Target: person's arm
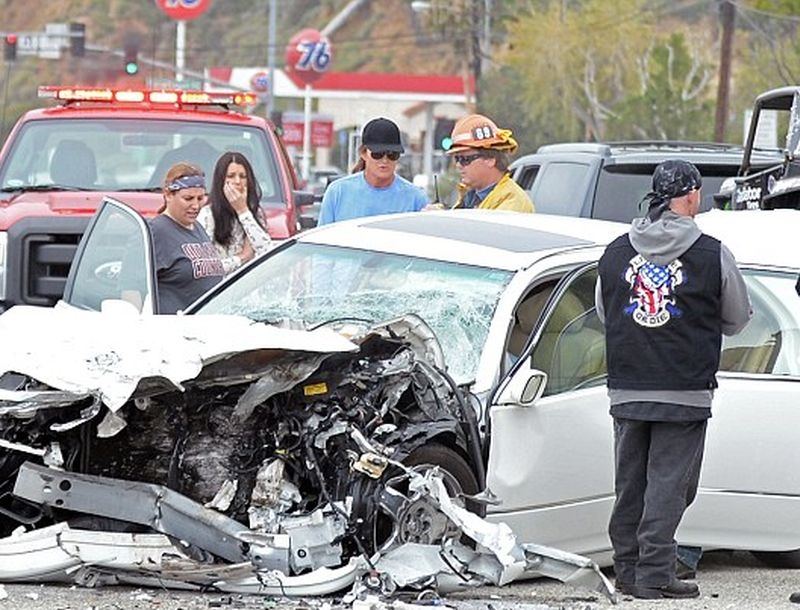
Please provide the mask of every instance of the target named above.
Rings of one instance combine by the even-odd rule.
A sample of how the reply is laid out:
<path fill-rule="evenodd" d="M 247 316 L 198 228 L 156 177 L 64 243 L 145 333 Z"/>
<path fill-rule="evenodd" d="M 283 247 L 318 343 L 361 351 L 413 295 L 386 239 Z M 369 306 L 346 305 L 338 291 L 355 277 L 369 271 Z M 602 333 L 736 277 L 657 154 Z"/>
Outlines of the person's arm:
<path fill-rule="evenodd" d="M 238 219 L 250 244 L 255 255 L 263 253 L 269 250 L 272 246 L 271 238 L 268 233 L 256 219 L 250 209 L 246 210 L 238 214 Z"/>
<path fill-rule="evenodd" d="M 214 222 L 210 207 L 206 204 L 200 211 L 198 215 L 197 220 L 204 230 L 210 240 L 216 247 L 225 275 L 229 274 L 243 264 L 243 258 L 237 255 L 226 255 L 223 251 L 224 249 L 218 245 L 214 238 Z"/>
<path fill-rule="evenodd" d="M 721 248 L 721 320 L 722 332 L 726 335 L 734 335 L 743 330 L 752 316 L 752 308 L 747 289 L 744 279 L 736 264 L 735 258 L 728 248 L 723 244 Z"/>
<path fill-rule="evenodd" d="M 596 314 L 603 326 L 605 322 L 604 315 L 604 306 L 602 296 L 602 290 L 601 279 L 599 274 L 596 281 L 595 292 L 595 304 Z"/>
<path fill-rule="evenodd" d="M 319 226 L 332 223 L 336 221 L 335 214 L 335 193 L 337 189 L 334 188 L 335 182 L 334 182 L 324 191 L 317 223 Z"/>
<path fill-rule="evenodd" d="M 415 195 L 415 206 L 414 204 L 415 211 L 421 211 L 425 209 L 431 209 L 428 207 L 431 203 L 426 192 L 422 189 L 418 187 L 414 186 L 417 192 Z"/>

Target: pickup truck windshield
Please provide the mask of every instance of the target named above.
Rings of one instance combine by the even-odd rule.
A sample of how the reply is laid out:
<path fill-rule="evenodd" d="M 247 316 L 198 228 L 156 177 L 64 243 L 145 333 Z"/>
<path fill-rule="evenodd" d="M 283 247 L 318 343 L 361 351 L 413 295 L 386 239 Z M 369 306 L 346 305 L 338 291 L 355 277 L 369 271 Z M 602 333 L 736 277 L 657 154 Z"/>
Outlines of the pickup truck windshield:
<path fill-rule="evenodd" d="M 177 161 L 193 161 L 205 170 L 209 188 L 215 162 L 224 151 L 239 150 L 251 161 L 263 194 L 262 205 L 284 207 L 277 166 L 264 135 L 255 128 L 195 121 L 156 120 L 140 121 L 129 119 L 100 118 L 78 119 L 72 117 L 67 120 L 54 119 L 28 122 L 16 137 L 6 165 L 0 168 L 0 189 L 7 192 L 18 190 L 39 190 L 53 184 L 54 190 L 119 191 L 155 190 L 159 188 L 168 168 Z"/>

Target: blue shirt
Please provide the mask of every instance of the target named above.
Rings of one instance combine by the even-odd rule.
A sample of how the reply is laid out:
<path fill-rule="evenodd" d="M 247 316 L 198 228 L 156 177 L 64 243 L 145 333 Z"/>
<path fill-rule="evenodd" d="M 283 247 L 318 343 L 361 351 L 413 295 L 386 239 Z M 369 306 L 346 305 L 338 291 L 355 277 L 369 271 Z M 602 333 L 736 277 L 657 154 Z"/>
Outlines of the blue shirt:
<path fill-rule="evenodd" d="M 322 225 L 344 220 L 369 216 L 405 212 L 419 211 L 429 203 L 428 197 L 424 191 L 399 175 L 395 175 L 394 179 L 389 186 L 382 188 L 373 187 L 366 181 L 363 171 L 336 180 L 329 185 L 323 196 L 318 223 Z"/>

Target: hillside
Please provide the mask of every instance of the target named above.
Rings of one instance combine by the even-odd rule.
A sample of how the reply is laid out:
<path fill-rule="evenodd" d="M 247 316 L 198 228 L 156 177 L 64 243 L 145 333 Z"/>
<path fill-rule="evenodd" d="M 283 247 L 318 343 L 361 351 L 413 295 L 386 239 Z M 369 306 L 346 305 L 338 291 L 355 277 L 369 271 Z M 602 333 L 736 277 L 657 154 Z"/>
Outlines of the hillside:
<path fill-rule="evenodd" d="M 370 0 L 348 21 L 331 35 L 334 51 L 333 69 L 341 71 L 353 70 L 422 73 L 454 72 L 458 64 L 450 43 L 430 32 L 421 16 L 411 10 L 409 0 Z M 121 0 L 34 0 L 24 3 L 1 0 L 0 11 L 3 32 L 43 32 L 47 23 L 81 22 L 85 24 L 87 46 L 121 50 L 128 38 L 135 37 L 139 42 L 141 55 L 169 64 L 174 64 L 176 22 L 168 18 L 152 0 L 129 2 Z M 206 13 L 186 25 L 185 68 L 199 72 L 208 65 L 266 65 L 268 60 L 268 0 L 214 0 Z M 1 76 L 5 92 L 3 120 L 7 126 L 24 108 L 36 105 L 35 88 L 37 84 L 76 84 L 99 85 L 134 82 L 122 71 L 122 59 L 109 53 L 90 51 L 82 58 L 73 58 L 67 53 L 59 60 L 22 56 L 11 65 L 7 61 Z M 277 0 L 277 34 L 275 44 L 276 64 L 283 65 L 288 38 L 304 27 L 321 29 L 348 4 L 349 0 Z M 171 71 L 143 65 L 137 80 L 172 78 Z"/>

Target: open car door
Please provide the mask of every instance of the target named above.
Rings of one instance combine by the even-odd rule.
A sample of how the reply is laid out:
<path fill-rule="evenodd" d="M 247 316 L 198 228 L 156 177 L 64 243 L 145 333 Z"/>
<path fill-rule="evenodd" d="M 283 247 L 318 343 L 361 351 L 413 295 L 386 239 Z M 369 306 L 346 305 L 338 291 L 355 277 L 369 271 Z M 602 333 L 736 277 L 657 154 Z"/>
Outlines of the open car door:
<path fill-rule="evenodd" d="M 71 266 L 62 300 L 78 308 L 98 311 L 109 303 L 124 301 L 132 304 L 142 313 L 158 313 L 153 249 L 149 226 L 140 214 L 126 204 L 105 196 L 82 238 Z"/>
<path fill-rule="evenodd" d="M 489 508 L 489 519 L 506 522 L 523 541 L 551 545 L 566 551 L 591 554 L 611 548 L 606 532 L 608 519 L 614 499 L 612 421 L 608 413 L 604 332 L 595 312 L 594 291 L 597 274 L 595 263 L 567 275 L 556 288 L 534 330 L 533 339 L 492 398 L 490 407 L 491 433 L 486 486 L 500 502 Z"/>

